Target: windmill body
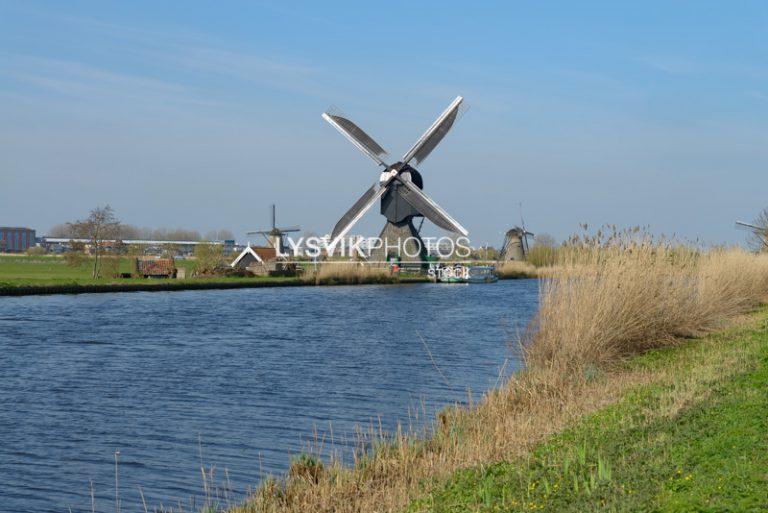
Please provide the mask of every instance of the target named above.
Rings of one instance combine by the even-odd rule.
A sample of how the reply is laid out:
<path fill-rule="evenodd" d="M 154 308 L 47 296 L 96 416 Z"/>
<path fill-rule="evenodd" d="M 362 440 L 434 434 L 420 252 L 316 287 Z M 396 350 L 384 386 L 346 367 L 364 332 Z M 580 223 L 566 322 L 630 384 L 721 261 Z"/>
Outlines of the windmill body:
<path fill-rule="evenodd" d="M 440 227 L 467 236 L 468 231 L 423 192 L 424 182 L 422 176 L 410 163 L 421 164 L 454 125 L 459 113 L 463 99 L 458 96 L 433 124 L 416 142 L 400 161 L 390 165 L 385 162 L 386 151 L 358 126 L 340 113 L 329 111 L 324 113 L 322 117 L 341 133 L 361 151 L 384 169 L 377 180 L 342 217 L 333 229 L 330 246 L 335 247 L 347 234 L 352 227 L 376 202 L 380 201 L 380 212 L 386 219 L 386 223 L 380 235 L 380 245 L 370 254 L 373 261 L 387 261 L 394 256 L 402 262 L 424 262 L 427 256 L 426 248 L 413 221 L 415 217 L 425 217 Z"/>
<path fill-rule="evenodd" d="M 499 255 L 499 260 L 504 261 L 521 261 L 526 260 L 528 252 L 528 246 L 527 237 L 534 235 L 523 227 L 516 226 L 506 232 L 503 245 Z"/>

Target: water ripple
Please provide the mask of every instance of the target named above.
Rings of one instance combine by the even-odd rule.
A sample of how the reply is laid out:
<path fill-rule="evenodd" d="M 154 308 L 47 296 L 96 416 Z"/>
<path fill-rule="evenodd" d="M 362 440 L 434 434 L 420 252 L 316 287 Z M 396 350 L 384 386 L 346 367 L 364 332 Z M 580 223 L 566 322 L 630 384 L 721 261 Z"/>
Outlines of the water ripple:
<path fill-rule="evenodd" d="M 125 510 L 140 510 L 139 485 L 152 505 L 184 503 L 201 495 L 200 460 L 216 466 L 221 479 L 224 467 L 239 494 L 256 485 L 264 472 L 284 471 L 289 457 L 302 449 L 316 428 L 323 434 L 331 424 L 339 447 L 351 446 L 356 423 L 394 429 L 398 422 L 408 422 L 410 412 L 429 411 L 467 398 L 467 388 L 477 394 L 496 383 L 504 358 L 511 357 L 511 370 L 519 364 L 507 345 L 511 334 L 522 328 L 535 310 L 538 294 L 536 281 L 524 280 L 477 286 L 438 286 L 434 285 L 258 289 L 0 298 L 0 512 L 90 511 L 89 480 L 93 480 L 98 507 L 112 504 L 114 493 L 114 451 L 120 449 L 120 486 Z M 422 336 L 451 386 L 447 386 L 426 354 Z"/>

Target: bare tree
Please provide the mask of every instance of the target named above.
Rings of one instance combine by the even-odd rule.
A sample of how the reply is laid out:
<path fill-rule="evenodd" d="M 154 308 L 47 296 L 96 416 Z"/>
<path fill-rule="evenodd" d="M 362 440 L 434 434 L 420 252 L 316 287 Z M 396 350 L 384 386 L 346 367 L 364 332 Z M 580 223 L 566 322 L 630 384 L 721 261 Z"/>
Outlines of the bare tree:
<path fill-rule="evenodd" d="M 100 273 L 100 257 L 103 251 L 106 240 L 114 240 L 119 235 L 120 227 L 120 222 L 115 215 L 113 209 L 108 205 L 101 207 L 97 207 L 91 211 L 89 215 L 86 219 L 77 221 L 73 223 L 68 223 L 74 233 L 77 237 L 89 239 L 92 253 L 94 258 L 92 274 L 93 278 L 98 278 Z"/>
<path fill-rule="evenodd" d="M 48 229 L 48 237 L 59 238 L 72 238 L 73 236 L 70 224 L 57 224 Z"/>
<path fill-rule="evenodd" d="M 752 222 L 758 229 L 751 230 L 747 238 L 747 243 L 749 247 L 755 251 L 768 251 L 768 208 L 764 208 Z"/>
<path fill-rule="evenodd" d="M 542 233 L 534 236 L 534 245 L 546 247 L 556 247 L 557 245 L 556 239 L 551 235 L 546 233 Z"/>
<path fill-rule="evenodd" d="M 217 230 L 212 230 L 205 233 L 203 239 L 207 241 L 216 241 L 233 240 L 235 237 L 232 231 L 225 229 L 221 229 Z"/>
<path fill-rule="evenodd" d="M 119 237 L 124 240 L 132 240 L 141 239 L 141 230 L 133 225 L 127 224 L 121 224 Z"/>

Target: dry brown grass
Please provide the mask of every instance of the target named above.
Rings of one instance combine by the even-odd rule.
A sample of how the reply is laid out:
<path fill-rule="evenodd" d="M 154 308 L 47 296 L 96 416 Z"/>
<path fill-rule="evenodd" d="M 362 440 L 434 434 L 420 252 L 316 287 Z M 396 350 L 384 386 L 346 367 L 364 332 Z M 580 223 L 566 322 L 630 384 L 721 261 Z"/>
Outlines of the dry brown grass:
<path fill-rule="evenodd" d="M 309 279 L 314 279 L 316 284 L 351 284 L 374 283 L 388 283 L 397 281 L 397 277 L 390 272 L 388 267 L 376 267 L 364 264 L 345 262 L 328 262 L 321 264 L 317 272 L 312 275 Z"/>
<path fill-rule="evenodd" d="M 655 241 L 649 236 L 635 232 L 613 233 L 604 240 L 600 236 L 575 239 L 561 252 L 561 259 L 542 285 L 539 314 L 529 327 L 526 344 L 526 361 L 532 368 L 549 368 L 562 373 L 591 364 L 606 365 L 620 357 L 687 337 L 699 335 L 721 327 L 724 322 L 752 308 L 764 298 L 768 289 L 768 257 L 745 252 L 739 249 L 714 249 L 704 252 L 669 241 Z"/>
<path fill-rule="evenodd" d="M 652 347 L 677 342 L 678 338 L 712 331 L 759 304 L 768 294 L 768 257 L 750 254 L 737 249 L 701 251 L 631 232 L 602 237 L 574 239 L 559 255 L 551 276 L 543 281 L 539 312 L 524 337 L 527 370 L 512 377 L 502 386 L 485 394 L 478 403 L 443 410 L 427 437 L 400 431 L 386 438 L 366 437 L 348 467 L 333 457 L 324 464 L 312 458 L 302 460 L 300 469 L 295 465 L 282 480 L 267 480 L 236 512 L 379 512 L 400 510 L 416 494 L 460 468 L 503 460 L 522 453 L 535 443 L 567 426 L 573 419 L 617 400 L 628 388 L 661 377 L 646 372 L 619 370 L 615 364 L 624 356 Z"/>
<path fill-rule="evenodd" d="M 535 266 L 528 262 L 524 261 L 507 261 L 499 263 L 495 267 L 495 271 L 500 279 L 531 278 L 535 278 L 540 276 L 539 271 Z"/>

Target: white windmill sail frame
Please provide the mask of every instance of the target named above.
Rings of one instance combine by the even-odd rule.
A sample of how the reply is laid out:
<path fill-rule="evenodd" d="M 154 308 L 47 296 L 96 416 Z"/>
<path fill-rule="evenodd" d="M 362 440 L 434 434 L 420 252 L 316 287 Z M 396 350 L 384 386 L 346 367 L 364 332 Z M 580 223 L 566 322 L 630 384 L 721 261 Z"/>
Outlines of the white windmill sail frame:
<path fill-rule="evenodd" d="M 351 211 L 358 209 L 356 213 L 352 217 L 343 227 L 341 231 L 333 238 L 329 245 L 329 248 L 335 248 L 336 245 L 368 211 L 388 190 L 388 183 L 382 185 L 382 184 L 377 181 L 371 188 L 366 191 L 361 199 L 371 192 L 371 190 L 375 190 L 375 193 L 370 196 L 362 206 L 358 207 L 357 203 L 349 210 Z M 342 217 L 342 222 L 349 213 L 349 211 Z M 336 231 L 336 227 L 334 227 L 334 232 Z M 378 186 L 377 190 L 374 188 Z"/>
<path fill-rule="evenodd" d="M 466 237 L 470 233 L 464 227 L 433 200 L 426 195 L 418 186 L 411 181 L 401 181 L 409 191 L 426 203 L 430 209 L 431 208 L 450 226 L 452 230 L 461 234 Z M 440 225 L 433 219 L 429 219 L 434 223 Z M 408 197 L 404 196 L 405 200 L 408 201 Z M 427 216 L 424 212 L 421 214 Z"/>
<path fill-rule="evenodd" d="M 436 132 L 440 127 L 440 126 L 451 114 L 454 110 L 458 109 L 463 100 L 463 96 L 457 96 L 454 100 L 443 112 L 436 120 L 422 135 L 402 158 L 402 162 L 406 164 L 411 161 L 421 148 Z"/>
<path fill-rule="evenodd" d="M 363 144 L 336 121 L 330 113 L 324 112 L 321 117 L 330 124 L 363 153 L 379 165 L 386 167 L 387 165 L 379 155 L 372 151 Z M 365 135 L 373 140 L 368 134 Z M 385 152 L 384 155 L 388 155 Z"/>

